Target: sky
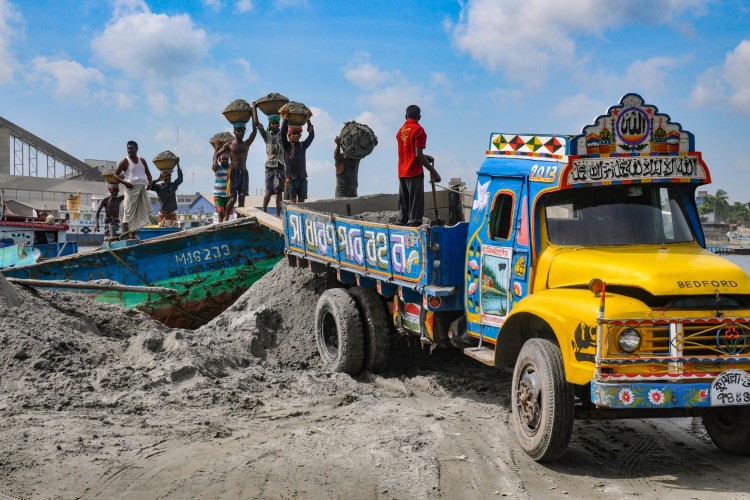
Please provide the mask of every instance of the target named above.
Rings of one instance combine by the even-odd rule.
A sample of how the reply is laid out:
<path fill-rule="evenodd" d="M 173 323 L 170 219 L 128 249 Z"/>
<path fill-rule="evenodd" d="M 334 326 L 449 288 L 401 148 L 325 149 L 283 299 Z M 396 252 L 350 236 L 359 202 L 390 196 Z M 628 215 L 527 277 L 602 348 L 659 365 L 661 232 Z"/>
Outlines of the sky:
<path fill-rule="evenodd" d="M 747 146 L 750 129 L 750 0 L 416 0 L 159 0 L 0 0 L 0 115 L 80 159 L 120 160 L 126 153 L 126 141 L 136 140 L 146 161 L 167 149 L 179 154 L 185 177 L 180 193 L 211 192 L 213 183 L 211 135 L 232 128 L 220 112 L 238 97 L 251 102 L 274 91 L 310 107 L 316 136 L 308 151 L 309 196 L 333 197 L 335 187 L 334 140 L 346 120 L 369 124 L 379 139 L 378 147 L 360 164 L 359 195 L 398 192 L 396 134 L 408 105 L 419 104 L 428 138 L 425 153 L 432 155 L 445 186 L 449 178 L 462 178 L 472 190 L 492 132 L 577 134 L 628 92 L 635 92 L 695 135 L 695 143 L 712 172 L 709 194 L 723 188 L 732 202 L 750 202 L 750 161 Z M 265 148 L 259 134 L 248 155 L 251 194 L 262 193 Z"/>

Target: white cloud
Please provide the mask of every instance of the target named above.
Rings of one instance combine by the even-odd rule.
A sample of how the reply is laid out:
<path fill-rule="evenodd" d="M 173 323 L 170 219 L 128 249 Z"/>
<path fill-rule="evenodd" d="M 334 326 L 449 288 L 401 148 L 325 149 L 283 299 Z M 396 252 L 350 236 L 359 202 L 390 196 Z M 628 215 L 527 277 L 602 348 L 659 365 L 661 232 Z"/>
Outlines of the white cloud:
<path fill-rule="evenodd" d="M 430 72 L 430 82 L 431 86 L 442 89 L 447 90 L 451 90 L 453 86 L 452 82 L 449 78 L 447 74 L 440 72 Z"/>
<path fill-rule="evenodd" d="M 251 64 L 247 60 L 243 58 L 238 58 L 233 61 L 233 69 L 237 69 L 239 73 L 238 75 L 234 75 L 239 81 L 247 83 L 248 82 L 254 82 L 258 80 L 258 76 L 257 75 L 252 68 Z"/>
<path fill-rule="evenodd" d="M 714 106 L 718 104 L 724 104 L 740 111 L 750 113 L 750 40 L 742 40 L 733 51 L 728 53 L 722 66 L 707 69 L 703 74 L 698 77 L 698 81 L 692 90 L 690 101 L 697 106 Z"/>
<path fill-rule="evenodd" d="M 235 4 L 235 11 L 239 13 L 245 13 L 250 11 L 253 9 L 253 5 L 252 0 L 238 0 Z"/>
<path fill-rule="evenodd" d="M 221 0 L 203 0 L 203 5 L 215 11 L 217 11 L 221 10 L 222 6 L 222 4 Z"/>
<path fill-rule="evenodd" d="M 745 111 L 750 111 L 750 40 L 743 40 L 734 51 L 727 55 L 724 70 L 725 79 L 727 83 L 732 89 L 729 97 L 731 104 Z"/>
<path fill-rule="evenodd" d="M 399 126 L 402 121 L 407 106 L 413 104 L 420 106 L 423 116 L 427 116 L 426 110 L 434 100 L 434 96 L 427 90 L 421 86 L 407 82 L 403 82 L 376 91 L 362 99 L 373 109 L 375 109 L 383 116 L 398 118 L 390 124 L 395 125 L 397 120 Z"/>
<path fill-rule="evenodd" d="M 561 99 L 554 107 L 552 111 L 552 115 L 561 119 L 560 123 L 564 124 L 563 129 L 571 132 L 580 133 L 586 125 L 591 123 L 592 117 L 596 117 L 609 107 L 612 103 L 593 99 L 587 95 L 581 93 Z"/>
<path fill-rule="evenodd" d="M 169 96 L 163 92 L 156 90 L 148 90 L 146 93 L 146 100 L 155 113 L 160 114 L 164 114 L 168 111 L 169 107 Z"/>
<path fill-rule="evenodd" d="M 576 59 L 576 47 L 575 34 L 595 35 L 633 23 L 678 25 L 683 32 L 686 28 L 680 21 L 685 15 L 701 15 L 712 0 L 663 0 L 657 3 L 650 0 L 636 0 L 628 2 L 603 2 L 599 0 L 578 0 L 563 4 L 558 0 L 507 0 L 501 3 L 494 0 L 468 0 L 463 6 L 457 22 L 444 25 L 451 33 L 455 46 L 491 71 L 503 71 L 511 78 L 524 82 L 531 87 L 539 87 L 550 73 L 539 69 L 572 64 Z"/>
<path fill-rule="evenodd" d="M 689 58 L 658 57 L 654 57 L 643 61 L 637 60 L 629 65 L 623 79 L 618 77 L 624 88 L 636 88 L 645 94 L 660 94 L 664 92 L 668 89 L 668 85 L 665 80 L 668 75 L 670 70 L 678 67 L 689 61 Z"/>
<path fill-rule="evenodd" d="M 276 0 L 274 3 L 274 7 L 279 10 L 288 8 L 307 7 L 308 5 L 308 0 Z"/>
<path fill-rule="evenodd" d="M 88 68 L 75 61 L 60 59 L 55 60 L 44 57 L 37 57 L 32 62 L 33 74 L 29 76 L 33 80 L 49 81 L 54 87 L 55 94 L 62 97 L 67 97 L 83 101 L 89 94 L 89 86 L 96 83 L 103 83 L 105 79 L 104 75 L 98 70 L 94 68 Z"/>
<path fill-rule="evenodd" d="M 188 15 L 169 16 L 164 14 L 154 14 L 148 11 L 146 6 L 133 1 L 134 7 L 128 2 L 127 7 L 136 8 L 140 5 L 146 11 L 130 13 L 115 18 L 92 43 L 93 52 L 103 63 L 120 70 L 134 80 L 144 79 L 162 81 L 176 79 L 187 72 L 204 58 L 211 44 L 205 31 L 196 27 Z"/>
<path fill-rule="evenodd" d="M 370 62 L 368 53 L 361 53 L 344 69 L 344 78 L 359 87 L 370 90 L 377 88 L 388 82 L 393 80 L 394 76 L 391 72 L 381 70 L 375 65 Z"/>
<path fill-rule="evenodd" d="M 11 49 L 11 39 L 15 37 L 18 29 L 17 25 L 21 23 L 22 19 L 20 14 L 9 0 L 0 0 L 0 84 L 5 83 L 10 83 L 13 79 L 14 73 L 17 67 L 17 62 Z"/>
<path fill-rule="evenodd" d="M 214 69 L 204 69 L 193 72 L 187 77 L 173 83 L 175 102 L 175 110 L 181 115 L 193 113 L 209 113 L 221 117 L 220 113 L 228 103 L 225 96 L 230 95 L 236 90 L 231 79 L 217 78 Z"/>
<path fill-rule="evenodd" d="M 113 18 L 115 19 L 139 13 L 149 13 L 150 9 L 144 0 L 115 0 L 112 2 L 113 6 Z"/>

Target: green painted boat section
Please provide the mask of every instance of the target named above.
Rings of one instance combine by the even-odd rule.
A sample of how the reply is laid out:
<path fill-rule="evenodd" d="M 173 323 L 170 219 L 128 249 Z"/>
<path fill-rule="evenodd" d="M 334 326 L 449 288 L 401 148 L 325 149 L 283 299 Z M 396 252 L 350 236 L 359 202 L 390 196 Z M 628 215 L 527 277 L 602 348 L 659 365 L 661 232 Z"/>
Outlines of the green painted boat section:
<path fill-rule="evenodd" d="M 202 300 L 208 297 L 243 292 L 269 271 L 280 261 L 282 257 L 272 257 L 254 262 L 252 266 L 242 265 L 215 271 L 200 272 L 193 275 L 174 277 L 153 282 L 149 286 L 172 288 L 178 291 L 179 302 L 183 304 Z M 147 293 L 119 292 L 103 292 L 95 295 L 95 300 L 99 302 L 119 305 L 128 308 L 156 308 L 175 304 L 175 297 Z"/>

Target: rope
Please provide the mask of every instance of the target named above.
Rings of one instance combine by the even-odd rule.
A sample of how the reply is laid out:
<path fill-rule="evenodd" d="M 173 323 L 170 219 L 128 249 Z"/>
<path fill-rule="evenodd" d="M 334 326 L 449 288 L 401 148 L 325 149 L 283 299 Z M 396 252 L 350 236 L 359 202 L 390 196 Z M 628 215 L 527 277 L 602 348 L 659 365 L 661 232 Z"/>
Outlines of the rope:
<path fill-rule="evenodd" d="M 439 187 L 445 190 L 456 193 L 462 196 L 469 197 L 473 199 L 474 195 L 473 193 L 469 193 L 462 191 L 457 190 L 437 183 L 435 183 L 435 186 Z"/>
<path fill-rule="evenodd" d="M 127 269 L 139 278 L 142 282 L 148 286 L 152 286 L 149 281 L 115 253 L 111 249 L 109 240 L 104 242 L 104 248 L 119 262 Z M 184 314 L 198 321 L 202 324 L 207 324 L 208 320 L 193 314 L 182 308 L 177 297 L 167 297 L 165 299 L 173 302 L 172 306 Z"/>
<path fill-rule="evenodd" d="M 126 268 L 139 278 L 146 286 L 152 286 L 150 282 L 143 276 L 139 273 L 126 262 L 115 253 L 111 250 L 110 242 L 106 241 L 105 240 L 104 247 L 110 254 L 114 258 Z"/>

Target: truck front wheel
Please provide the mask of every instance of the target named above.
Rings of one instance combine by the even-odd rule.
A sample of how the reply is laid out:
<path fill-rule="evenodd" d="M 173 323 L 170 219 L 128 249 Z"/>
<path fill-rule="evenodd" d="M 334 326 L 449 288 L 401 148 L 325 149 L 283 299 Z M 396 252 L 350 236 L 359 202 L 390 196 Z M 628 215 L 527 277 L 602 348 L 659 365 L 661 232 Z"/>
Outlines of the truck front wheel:
<path fill-rule="evenodd" d="M 750 454 L 750 412 L 750 406 L 728 406 L 712 408 L 709 413 L 703 415 L 702 420 L 708 434 L 716 446 L 724 452 L 736 455 L 746 455 Z"/>
<path fill-rule="evenodd" d="M 315 323 L 316 343 L 323 362 L 330 371 L 347 373 L 354 376 L 361 371 L 363 362 L 363 348 L 364 338 L 361 318 L 356 303 L 345 289 L 336 288 L 326 290 L 320 297 L 316 308 Z"/>
<path fill-rule="evenodd" d="M 512 413 L 515 430 L 521 447 L 535 461 L 551 461 L 560 457 L 567 447 L 572 433 L 574 414 L 574 395 L 572 387 L 565 379 L 563 360 L 559 347 L 551 341 L 543 339 L 530 339 L 523 346 L 516 362 L 513 375 L 512 398 Z"/>

